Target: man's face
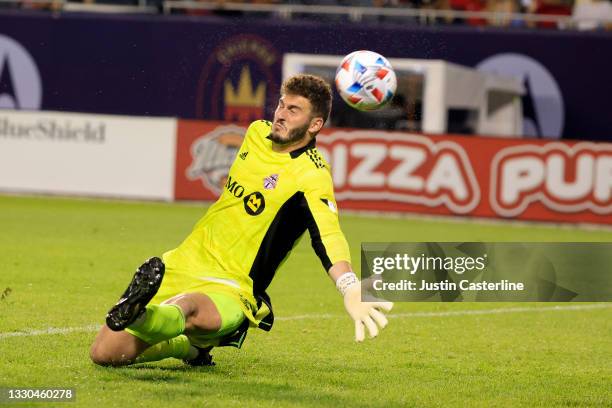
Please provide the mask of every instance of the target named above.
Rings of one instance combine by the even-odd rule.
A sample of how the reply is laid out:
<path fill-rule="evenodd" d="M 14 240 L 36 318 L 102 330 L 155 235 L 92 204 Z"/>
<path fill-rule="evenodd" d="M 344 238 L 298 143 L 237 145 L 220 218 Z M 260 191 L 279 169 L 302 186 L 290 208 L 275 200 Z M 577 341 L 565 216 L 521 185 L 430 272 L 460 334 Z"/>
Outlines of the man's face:
<path fill-rule="evenodd" d="M 308 132 L 312 121 L 312 107 L 308 99 L 302 96 L 296 95 L 282 95 L 275 111 L 270 138 L 274 143 L 285 146 L 290 145 L 297 144 L 305 138 L 309 138 Z"/>

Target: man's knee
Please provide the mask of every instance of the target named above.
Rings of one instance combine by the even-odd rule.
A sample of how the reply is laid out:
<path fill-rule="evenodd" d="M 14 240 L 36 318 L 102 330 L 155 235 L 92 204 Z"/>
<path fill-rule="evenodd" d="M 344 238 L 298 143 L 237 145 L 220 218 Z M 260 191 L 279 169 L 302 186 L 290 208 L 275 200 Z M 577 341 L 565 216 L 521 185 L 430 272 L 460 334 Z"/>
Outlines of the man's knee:
<path fill-rule="evenodd" d="M 104 326 L 100 331 L 90 349 L 89 356 L 93 363 L 103 366 L 119 366 L 131 364 L 142 351 L 149 347 L 149 345 L 132 335 L 124 331 L 118 332 L 114 332 Z"/>
<path fill-rule="evenodd" d="M 90 358 L 94 364 L 102 366 L 124 366 L 133 363 L 137 355 L 133 353 L 124 352 L 119 349 L 106 347 L 103 345 L 94 343 L 90 350 Z"/>
<path fill-rule="evenodd" d="M 105 366 L 112 365 L 112 356 L 104 351 L 96 342 L 90 348 L 89 356 L 93 363 L 101 366 Z"/>

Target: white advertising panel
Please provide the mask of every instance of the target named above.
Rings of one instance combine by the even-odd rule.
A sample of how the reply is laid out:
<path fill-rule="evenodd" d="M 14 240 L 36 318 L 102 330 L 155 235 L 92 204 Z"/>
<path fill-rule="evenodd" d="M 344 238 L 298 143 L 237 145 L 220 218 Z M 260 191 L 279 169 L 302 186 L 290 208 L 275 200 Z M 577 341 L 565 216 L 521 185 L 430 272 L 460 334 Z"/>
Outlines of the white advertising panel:
<path fill-rule="evenodd" d="M 32 112 L 0 110 L 0 190 L 15 192 L 24 192 L 166 200 L 172 200 L 174 193 L 174 174 L 176 143 L 176 120 L 169 118 L 141 118 L 88 114 L 45 112 Z"/>

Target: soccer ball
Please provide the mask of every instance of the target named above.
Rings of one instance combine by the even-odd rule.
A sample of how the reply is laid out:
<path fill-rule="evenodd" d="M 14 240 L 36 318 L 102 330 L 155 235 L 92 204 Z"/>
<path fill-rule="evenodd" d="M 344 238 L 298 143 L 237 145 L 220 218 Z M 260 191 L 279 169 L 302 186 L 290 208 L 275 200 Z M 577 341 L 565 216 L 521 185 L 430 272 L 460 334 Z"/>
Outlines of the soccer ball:
<path fill-rule="evenodd" d="M 364 111 L 376 110 L 391 100 L 396 90 L 397 82 L 395 73 L 387 59 L 380 54 L 370 51 L 361 50 L 352 53 L 344 57 L 336 72 L 335 81 L 336 87 L 343 100 L 353 108 Z"/>

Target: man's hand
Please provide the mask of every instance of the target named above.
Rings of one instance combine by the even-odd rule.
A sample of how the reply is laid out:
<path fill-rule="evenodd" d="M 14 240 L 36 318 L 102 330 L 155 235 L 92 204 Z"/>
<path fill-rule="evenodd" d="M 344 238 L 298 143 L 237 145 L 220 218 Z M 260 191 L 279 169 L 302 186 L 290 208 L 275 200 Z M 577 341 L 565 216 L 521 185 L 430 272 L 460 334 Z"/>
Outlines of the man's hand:
<path fill-rule="evenodd" d="M 382 312 L 383 311 L 389 312 L 393 306 L 393 302 L 362 302 L 361 297 L 361 286 L 355 274 L 351 272 L 342 275 L 336 282 L 338 290 L 343 294 L 345 307 L 348 313 L 355 322 L 355 341 L 362 342 L 365 337 L 365 327 L 367 327 L 370 337 L 375 338 L 379 332 L 379 326 L 381 330 L 388 324 L 388 320 Z"/>

